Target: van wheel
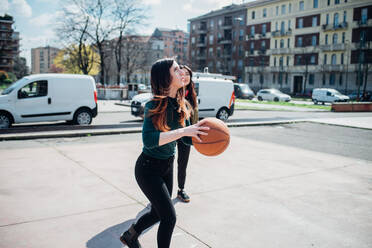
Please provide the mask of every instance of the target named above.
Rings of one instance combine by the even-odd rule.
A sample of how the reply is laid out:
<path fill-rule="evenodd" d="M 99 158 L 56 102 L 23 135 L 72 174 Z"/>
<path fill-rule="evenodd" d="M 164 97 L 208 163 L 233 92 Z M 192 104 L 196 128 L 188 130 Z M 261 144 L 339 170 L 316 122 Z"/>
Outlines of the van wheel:
<path fill-rule="evenodd" d="M 218 112 L 216 117 L 221 120 L 225 122 L 229 117 L 229 113 L 227 109 L 228 108 L 221 108 Z"/>
<path fill-rule="evenodd" d="M 274 100 L 276 102 L 280 101 L 279 100 L 279 98 L 275 97 Z"/>
<path fill-rule="evenodd" d="M 315 99 L 313 99 L 313 102 L 316 106 L 318 103 L 319 102 Z"/>
<path fill-rule="evenodd" d="M 91 124 L 92 120 L 92 114 L 90 110 L 85 108 L 81 109 L 80 109 L 75 113 L 74 117 L 73 122 L 75 125 L 87 125 Z"/>
<path fill-rule="evenodd" d="M 10 128 L 12 123 L 12 119 L 11 118 L 7 113 L 1 112 L 0 113 L 0 129 Z"/>
<path fill-rule="evenodd" d="M 258 100 L 261 101 L 264 99 L 260 96 L 258 96 Z"/>

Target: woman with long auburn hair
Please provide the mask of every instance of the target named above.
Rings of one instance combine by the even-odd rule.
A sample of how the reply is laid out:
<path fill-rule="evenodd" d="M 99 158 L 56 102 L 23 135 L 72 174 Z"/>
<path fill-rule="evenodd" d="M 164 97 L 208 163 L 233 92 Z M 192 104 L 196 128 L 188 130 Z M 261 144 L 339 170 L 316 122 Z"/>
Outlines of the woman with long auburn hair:
<path fill-rule="evenodd" d="M 135 175 L 137 183 L 142 191 L 151 203 L 151 210 L 139 218 L 137 222 L 121 235 L 120 240 L 130 248 L 136 248 L 141 247 L 137 237 L 146 229 L 160 221 L 157 236 L 157 244 L 159 248 L 168 248 L 170 245 L 172 234 L 176 221 L 176 213 L 171 199 L 173 183 L 173 164 L 175 151 L 176 141 L 180 139 L 188 145 L 192 145 L 191 136 L 200 141 L 199 135 L 208 135 L 204 132 L 210 128 L 202 126 L 203 121 L 190 125 L 189 118 L 190 114 L 185 101 L 182 88 L 184 84 L 185 75 L 175 60 L 171 59 L 163 59 L 155 62 L 151 69 L 151 82 L 153 99 L 146 104 L 144 118 L 142 133 L 143 149 L 141 154 L 137 160 L 135 167 Z"/>
<path fill-rule="evenodd" d="M 177 196 L 181 201 L 185 202 L 189 202 L 190 198 L 184 189 L 186 178 L 186 170 L 188 163 L 191 148 L 179 139 L 177 143 L 178 156 L 177 161 L 178 166 L 177 171 L 178 187 Z M 194 83 L 192 79 L 192 71 L 189 67 L 185 65 L 180 65 L 181 69 L 184 71 L 185 77 L 185 98 L 187 102 L 191 105 L 190 120 L 191 124 L 197 123 L 199 119 L 198 116 L 198 105 L 196 92 Z"/>

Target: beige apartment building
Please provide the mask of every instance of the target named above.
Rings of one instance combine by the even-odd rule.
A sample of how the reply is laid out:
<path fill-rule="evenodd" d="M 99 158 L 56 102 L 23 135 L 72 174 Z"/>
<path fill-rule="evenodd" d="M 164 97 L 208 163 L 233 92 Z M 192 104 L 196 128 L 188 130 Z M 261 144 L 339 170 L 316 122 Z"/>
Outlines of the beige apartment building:
<path fill-rule="evenodd" d="M 53 61 L 60 49 L 48 46 L 45 47 L 31 48 L 31 72 L 32 74 L 45 73 L 49 73 L 51 68 L 51 66 L 53 63 Z"/>
<path fill-rule="evenodd" d="M 277 88 L 292 94 L 309 94 L 313 88 L 322 87 L 335 88 L 342 92 L 351 92 L 356 91 L 359 85 L 362 91 L 367 79 L 367 90 L 372 91 L 372 2 L 368 0 L 260 0 L 233 7 L 235 13 L 237 8 L 246 10 L 246 21 L 244 45 L 244 55 L 237 58 L 230 56 L 231 64 L 235 65 L 240 60 L 244 59 L 244 74 L 241 81 L 248 84 L 256 91 L 262 88 Z M 209 18 L 201 17 L 190 19 L 191 25 L 200 25 L 210 22 Z M 232 16 L 233 12 L 227 12 L 217 17 L 223 22 L 224 18 Z M 233 36 L 232 44 L 236 43 L 239 37 Z M 215 49 L 224 50 L 222 43 Z M 204 49 L 213 52 L 208 45 Z M 223 33 L 223 27 L 217 33 Z M 189 54 L 193 54 L 192 45 Z M 191 34 L 190 39 L 195 36 Z M 196 35 L 194 39 L 199 40 Z"/>

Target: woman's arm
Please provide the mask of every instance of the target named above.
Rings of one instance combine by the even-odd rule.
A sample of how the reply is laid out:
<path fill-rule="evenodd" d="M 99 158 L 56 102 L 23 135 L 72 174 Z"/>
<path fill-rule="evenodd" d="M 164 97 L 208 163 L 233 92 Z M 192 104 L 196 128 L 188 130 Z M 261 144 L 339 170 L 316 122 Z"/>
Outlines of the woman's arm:
<path fill-rule="evenodd" d="M 198 135 L 208 135 L 208 133 L 202 131 L 206 131 L 210 129 L 208 128 L 210 127 L 202 126 L 203 122 L 203 120 L 199 122 L 193 125 L 166 132 L 161 132 L 159 138 L 159 146 L 166 144 L 179 139 L 186 136 L 189 137 L 193 137 L 197 139 L 197 140 L 201 142 L 201 140 Z"/>

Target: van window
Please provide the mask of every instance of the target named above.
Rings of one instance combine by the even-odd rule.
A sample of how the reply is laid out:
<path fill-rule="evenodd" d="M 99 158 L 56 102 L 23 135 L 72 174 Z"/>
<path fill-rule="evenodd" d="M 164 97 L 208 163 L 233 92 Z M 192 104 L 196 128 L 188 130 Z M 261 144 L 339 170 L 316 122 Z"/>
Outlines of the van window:
<path fill-rule="evenodd" d="M 24 84 L 22 83 L 28 79 L 23 78 L 13 83 L 0 94 L 5 95 L 6 95 L 10 93 L 16 88 L 19 86 L 17 85 Z"/>
<path fill-rule="evenodd" d="M 48 84 L 46 80 L 42 80 L 40 81 L 35 81 L 26 85 L 18 91 L 18 97 L 19 99 L 23 98 L 27 98 L 38 97 L 46 96 L 48 92 Z"/>
<path fill-rule="evenodd" d="M 331 92 L 327 91 L 327 96 L 331 96 L 333 94 Z"/>
<path fill-rule="evenodd" d="M 199 83 L 195 83 L 194 86 L 197 97 L 199 94 Z"/>

